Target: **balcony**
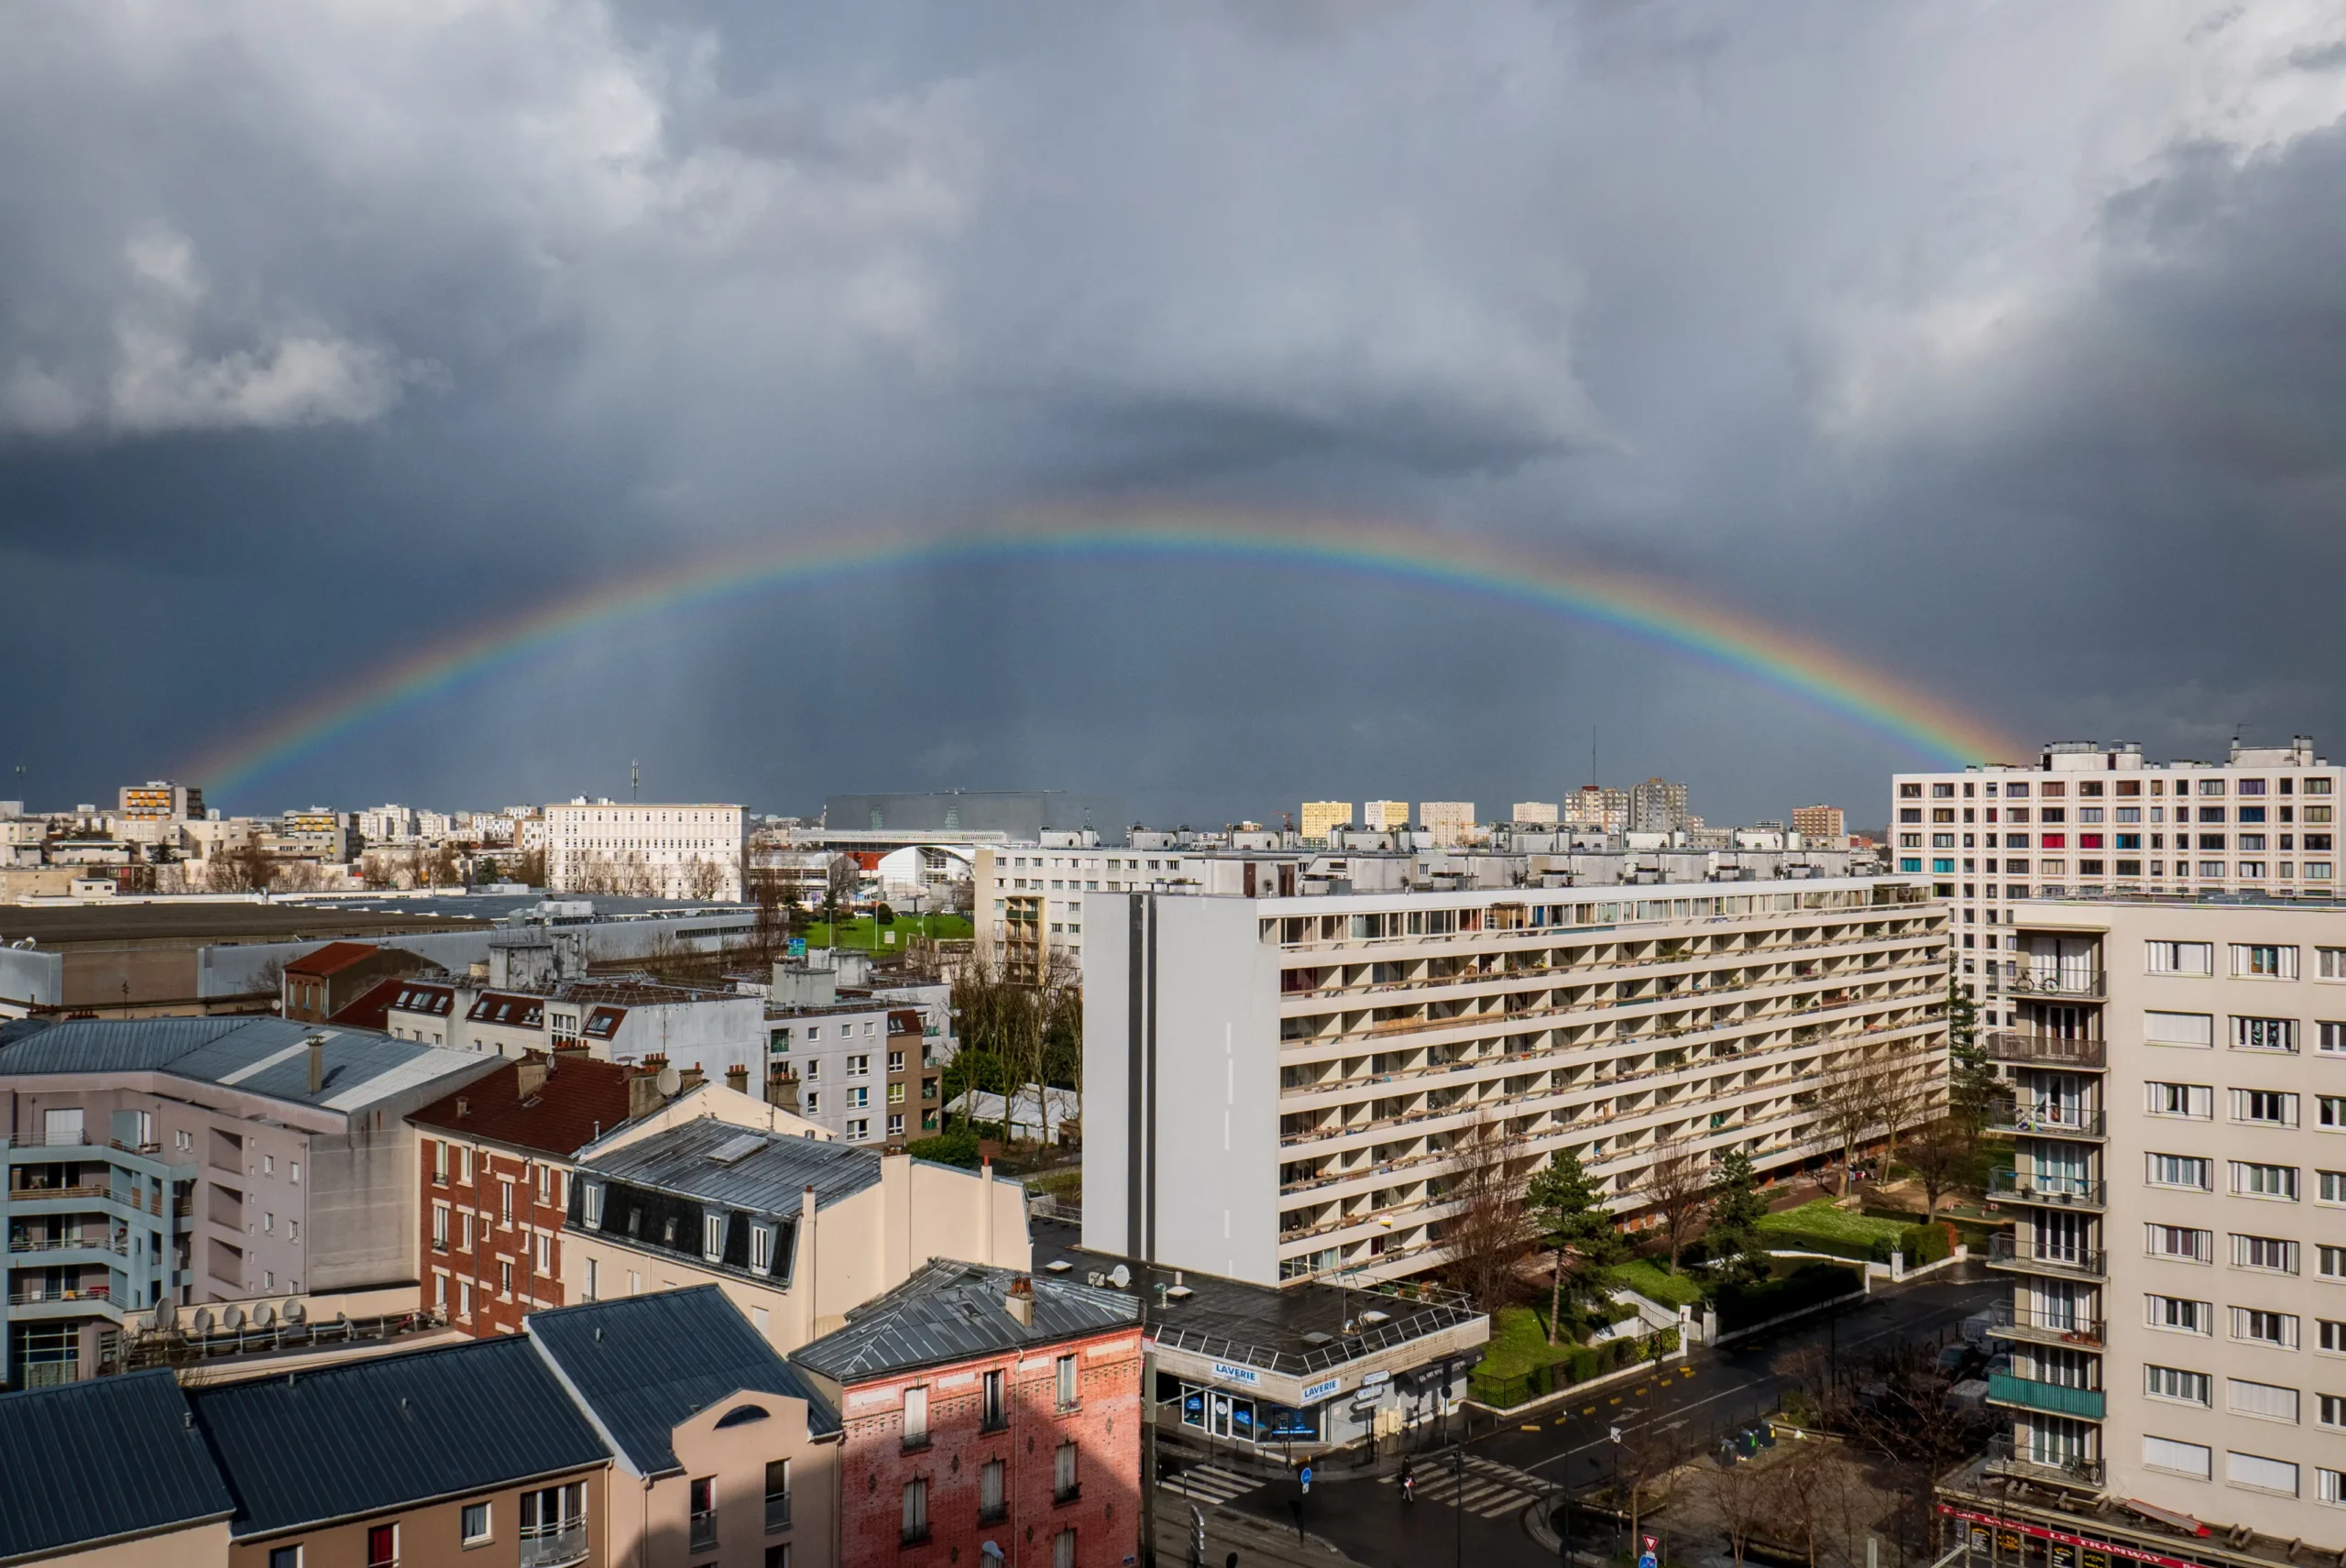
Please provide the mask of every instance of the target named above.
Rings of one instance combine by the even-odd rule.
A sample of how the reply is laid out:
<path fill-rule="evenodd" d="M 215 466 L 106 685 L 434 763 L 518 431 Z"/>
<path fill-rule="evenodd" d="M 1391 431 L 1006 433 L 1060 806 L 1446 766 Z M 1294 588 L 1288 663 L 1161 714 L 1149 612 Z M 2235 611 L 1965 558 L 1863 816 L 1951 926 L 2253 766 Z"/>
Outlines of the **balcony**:
<path fill-rule="evenodd" d="M 557 1525 L 524 1526 L 521 1530 L 519 1568 L 564 1568 L 586 1561 L 589 1553 L 587 1521 L 583 1518 Z"/>
<path fill-rule="evenodd" d="M 2015 1135 L 2059 1137 L 2084 1140 L 2101 1140 L 2106 1136 L 2104 1113 L 2064 1108 L 2023 1107 L 2010 1102 L 1997 1103 L 1990 1110 L 1988 1130 Z"/>
<path fill-rule="evenodd" d="M 766 1532 L 773 1533 L 788 1529 L 792 1523 L 791 1495 L 785 1491 L 768 1495 L 764 1500 L 764 1528 Z"/>
<path fill-rule="evenodd" d="M 2101 1180 L 2031 1171 L 1998 1169 L 1992 1172 L 1988 1192 L 1991 1198 L 2052 1207 L 2101 1211 L 2107 1206 L 2107 1184 Z"/>
<path fill-rule="evenodd" d="M 1055 1489 L 1053 1496 L 1054 1506 L 1061 1506 L 1079 1501 L 1082 1495 L 1082 1489 L 1080 1482 L 1071 1484 L 1065 1487 Z"/>
<path fill-rule="evenodd" d="M 2023 1249 L 2010 1233 L 2000 1233 L 1990 1237 L 1987 1262 L 1990 1267 L 2007 1268 L 2024 1273 L 2100 1279 L 2106 1277 L 2106 1254 L 2101 1251 L 2046 1245 L 2042 1252 Z"/>
<path fill-rule="evenodd" d="M 1988 1398 L 1992 1402 L 2054 1414 L 2099 1421 L 2105 1417 L 2105 1396 L 2102 1390 L 2074 1387 L 2004 1374 L 1991 1374 Z"/>
<path fill-rule="evenodd" d="M 2106 1065 L 2106 1042 L 2099 1038 L 2076 1038 L 2003 1031 L 1985 1032 L 1981 1037 L 1990 1061 L 2061 1068 L 2100 1069 Z"/>
<path fill-rule="evenodd" d="M 2033 970 L 2022 969 L 2010 972 L 1992 973 L 1990 979 L 1990 991 L 2000 994 L 2017 997 L 2043 997 L 2101 1001 L 2106 995 L 2106 978 L 2102 970 Z"/>
<path fill-rule="evenodd" d="M 2074 1458 L 2064 1461 L 2040 1460 L 2015 1455 L 2010 1436 L 2000 1436 L 1990 1440 L 1984 1468 L 1989 1473 L 2046 1485 L 2068 1486 L 2098 1491 L 2105 1484 L 2106 1471 L 2102 1460 Z"/>
<path fill-rule="evenodd" d="M 2106 1326 L 2102 1320 L 2053 1310 L 2019 1306 L 2008 1300 L 1992 1304 L 1990 1332 L 1998 1337 L 2040 1343 L 2099 1348 L 2104 1343 Z"/>
<path fill-rule="evenodd" d="M 689 1519 L 689 1550 L 696 1552 L 716 1549 L 718 1540 L 718 1520 L 714 1509 L 691 1513 Z"/>

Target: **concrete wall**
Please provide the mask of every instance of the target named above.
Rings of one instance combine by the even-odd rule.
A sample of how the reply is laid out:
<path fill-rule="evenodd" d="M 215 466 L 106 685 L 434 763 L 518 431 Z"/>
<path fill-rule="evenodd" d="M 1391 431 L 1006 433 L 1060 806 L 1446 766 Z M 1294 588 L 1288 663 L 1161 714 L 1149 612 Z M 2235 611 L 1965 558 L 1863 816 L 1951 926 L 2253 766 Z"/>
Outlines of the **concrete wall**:
<path fill-rule="evenodd" d="M 464 1563 L 466 1568 L 513 1568 L 520 1561 L 518 1530 L 522 1492 L 560 1484 L 584 1483 L 590 1549 L 585 1568 L 603 1568 L 619 1561 L 611 1555 L 608 1521 L 610 1510 L 611 1472 L 608 1464 L 587 1470 L 571 1472 L 521 1486 L 501 1487 L 411 1508 L 389 1510 L 356 1520 L 239 1540 L 231 1547 L 226 1560 L 231 1568 L 268 1568 L 271 1548 L 298 1542 L 301 1547 L 301 1568 L 365 1568 L 367 1530 L 373 1526 L 395 1522 L 399 1530 L 397 1562 L 403 1564 Z M 461 1544 L 462 1509 L 466 1503 L 488 1503 L 492 1537 L 489 1543 L 466 1550 Z"/>
<path fill-rule="evenodd" d="M 809 1434 L 806 1402 L 761 1391 L 746 1390 L 712 1400 L 705 1409 L 674 1429 L 670 1442 L 684 1473 L 644 1483 L 622 1475 L 611 1490 L 609 1533 L 613 1563 L 630 1568 L 688 1563 L 698 1568 L 762 1568 L 770 1546 L 789 1545 L 791 1568 L 836 1568 L 840 1442 L 836 1437 L 820 1441 Z M 691 1481 L 702 1477 L 713 1480 L 718 1517 L 716 1550 L 689 1551 Z M 787 1527 L 768 1530 L 764 1512 L 766 1468 L 770 1461 L 788 1461 L 790 1506 Z M 764 1410 L 767 1416 L 720 1429 L 718 1423 L 744 1408 Z"/>
<path fill-rule="evenodd" d="M 130 1540 L 73 1551 L 41 1561 L 72 1563 L 73 1568 L 225 1568 L 229 1562 L 230 1543 L 228 1521 L 224 1520 L 164 1531 Z"/>

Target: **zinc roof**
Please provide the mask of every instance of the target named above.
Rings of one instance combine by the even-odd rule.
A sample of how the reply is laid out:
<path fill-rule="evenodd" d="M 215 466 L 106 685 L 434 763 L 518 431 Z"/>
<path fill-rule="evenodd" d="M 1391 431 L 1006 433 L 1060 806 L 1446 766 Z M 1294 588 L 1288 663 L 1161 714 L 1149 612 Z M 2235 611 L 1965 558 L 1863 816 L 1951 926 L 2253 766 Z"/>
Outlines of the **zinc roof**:
<path fill-rule="evenodd" d="M 933 1259 L 903 1284 L 850 1312 L 847 1325 L 794 1353 L 796 1362 L 842 1385 L 918 1368 L 1078 1339 L 1140 1323 L 1139 1306 L 1124 1293 L 1047 1276 L 1031 1277 L 1033 1322 L 1022 1325 L 1004 1303 L 1016 1271 L 947 1259 Z"/>
<path fill-rule="evenodd" d="M 690 1120 L 583 1164 L 582 1172 L 758 1212 L 796 1214 L 806 1188 L 812 1185 L 819 1210 L 879 1182 L 882 1156 L 875 1150 L 798 1135 L 745 1129 L 710 1116 Z M 759 1147 L 722 1164 L 709 1157 L 718 1148 L 745 1136 L 757 1141 Z"/>
<path fill-rule="evenodd" d="M 152 1071 L 248 1091 L 281 1101 L 346 1112 L 359 1109 L 421 1084 L 479 1073 L 495 1060 L 471 1052 L 432 1047 L 371 1031 L 267 1016 L 67 1020 L 0 1047 L 0 1075 Z M 323 1083 L 315 1093 L 310 1091 L 307 1039 L 313 1034 L 324 1035 Z"/>
<path fill-rule="evenodd" d="M 0 1395 L 0 1560 L 81 1546 L 228 1516 L 236 1503 L 200 1432 L 189 1425 L 187 1401 L 170 1370 L 159 1369 Z"/>
<path fill-rule="evenodd" d="M 837 1413 L 795 1368 L 772 1349 L 715 1285 L 531 1313 L 526 1331 L 590 1409 L 640 1475 L 661 1475 L 679 1467 L 672 1444 L 673 1429 L 720 1399 L 742 1390 L 761 1391 L 806 1402 L 809 1432 L 819 1437 L 841 1431 Z"/>

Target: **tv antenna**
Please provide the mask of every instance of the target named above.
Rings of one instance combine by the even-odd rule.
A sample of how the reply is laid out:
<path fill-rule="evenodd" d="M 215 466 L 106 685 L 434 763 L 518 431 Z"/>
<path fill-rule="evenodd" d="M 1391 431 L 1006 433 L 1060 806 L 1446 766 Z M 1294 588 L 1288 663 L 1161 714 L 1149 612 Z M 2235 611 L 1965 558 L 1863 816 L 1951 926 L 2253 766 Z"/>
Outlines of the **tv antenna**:
<path fill-rule="evenodd" d="M 640 796 L 640 760 L 630 759 L 630 803 L 638 802 Z"/>

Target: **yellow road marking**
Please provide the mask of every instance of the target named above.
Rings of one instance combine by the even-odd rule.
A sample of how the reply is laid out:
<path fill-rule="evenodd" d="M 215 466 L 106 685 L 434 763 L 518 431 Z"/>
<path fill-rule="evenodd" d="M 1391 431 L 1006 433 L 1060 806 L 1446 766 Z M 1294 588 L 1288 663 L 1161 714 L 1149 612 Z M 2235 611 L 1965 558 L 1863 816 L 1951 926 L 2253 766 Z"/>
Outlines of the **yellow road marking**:
<path fill-rule="evenodd" d="M 1519 1430 L 1529 1432 L 1540 1432 L 1542 1429 L 1536 1423 L 1529 1423 L 1521 1426 Z"/>
<path fill-rule="evenodd" d="M 1583 1409 L 1581 1413 L 1584 1416 L 1593 1415 L 1595 1411 L 1596 1407 L 1593 1404 Z"/>
<path fill-rule="evenodd" d="M 1609 1399 L 1608 1403 L 1612 1405 L 1618 1405 L 1622 1402 L 1620 1397 L 1614 1397 Z"/>

